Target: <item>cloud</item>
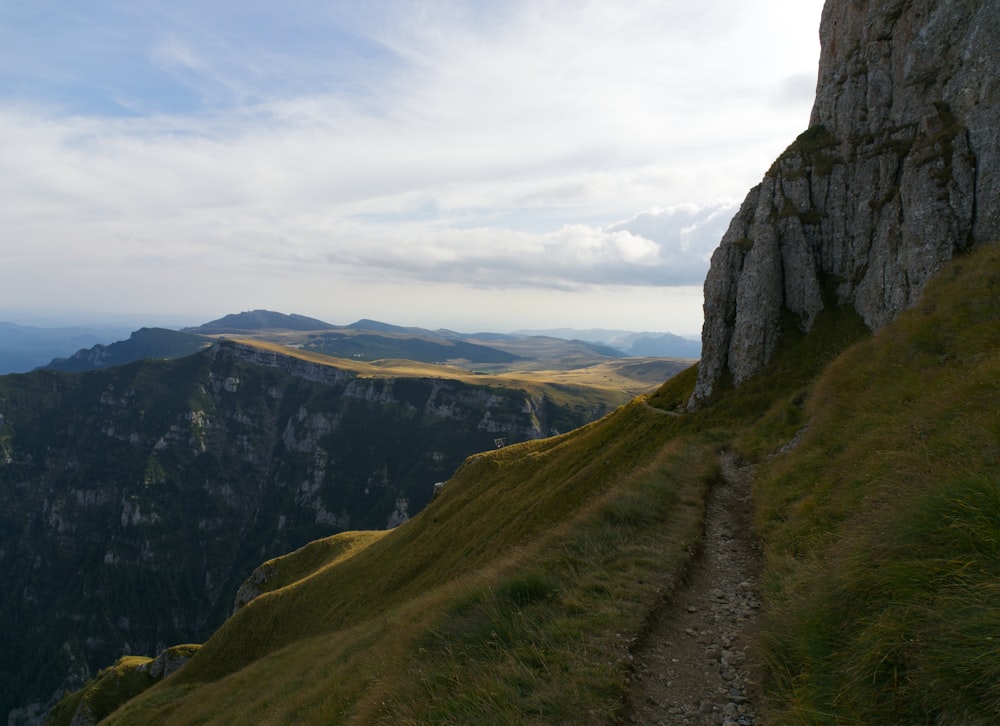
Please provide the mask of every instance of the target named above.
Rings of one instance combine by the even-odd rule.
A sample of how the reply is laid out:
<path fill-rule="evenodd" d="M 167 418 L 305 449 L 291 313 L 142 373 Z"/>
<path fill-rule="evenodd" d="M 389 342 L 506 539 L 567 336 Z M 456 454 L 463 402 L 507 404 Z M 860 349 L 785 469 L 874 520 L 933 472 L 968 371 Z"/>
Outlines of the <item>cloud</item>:
<path fill-rule="evenodd" d="M 736 209 L 736 203 L 714 202 L 700 207 L 693 204 L 650 210 L 604 228 L 578 224 L 567 225 L 548 233 L 518 232 L 503 228 L 442 228 L 426 231 L 415 225 L 402 246 L 390 236 L 379 237 L 361 230 L 337 236 L 355 241 L 351 244 L 339 244 L 324 253 L 322 262 L 356 272 L 367 270 L 398 279 L 409 278 L 487 287 L 572 289 L 596 285 L 671 286 L 699 285 L 703 282 L 711 256 Z"/>
<path fill-rule="evenodd" d="M 657 245 L 665 268 L 672 271 L 669 284 L 701 284 L 707 271 L 711 255 L 719 243 L 738 207 L 737 203 L 730 201 L 718 201 L 699 206 L 691 203 L 665 208 L 658 208 L 638 214 L 629 220 L 608 227 L 611 232 L 622 230 L 652 241 Z"/>
<path fill-rule="evenodd" d="M 203 72 L 205 63 L 189 45 L 175 38 L 167 38 L 153 46 L 151 54 L 154 61 L 168 69 L 179 68 L 186 71 Z"/>
<path fill-rule="evenodd" d="M 168 289 L 194 277 L 267 288 L 268 278 L 426 282 L 490 289 L 585 290 L 598 286 L 700 286 L 711 254 L 735 209 L 731 203 L 704 201 L 740 197 L 806 124 L 809 109 L 802 79 L 815 65 L 815 49 L 791 62 L 785 36 L 773 22 L 788 6 L 776 1 L 760 7 L 720 2 L 455 2 L 290 3 L 278 13 L 268 4 L 187 3 L 102 6 L 102 37 L 120 37 L 115 65 L 135 72 L 123 86 L 95 55 L 82 66 L 119 107 L 113 115 L 72 107 L 72 98 L 0 98 L 0 233 L 19 242 L 0 270 L 0 304 L 19 296 L 70 294 L 82 270 L 89 284 L 118 289 L 129 275 Z M 60 41 L 72 46 L 72 23 L 60 21 Z M 820 1 L 810 0 L 812 41 Z M 302 282 L 302 297 L 322 294 Z M 52 280 L 29 284 L 44 269 Z"/>
<path fill-rule="evenodd" d="M 816 88 L 816 73 L 799 73 L 788 76 L 781 80 L 773 96 L 775 103 L 783 107 L 800 107 L 811 102 L 814 97 Z"/>

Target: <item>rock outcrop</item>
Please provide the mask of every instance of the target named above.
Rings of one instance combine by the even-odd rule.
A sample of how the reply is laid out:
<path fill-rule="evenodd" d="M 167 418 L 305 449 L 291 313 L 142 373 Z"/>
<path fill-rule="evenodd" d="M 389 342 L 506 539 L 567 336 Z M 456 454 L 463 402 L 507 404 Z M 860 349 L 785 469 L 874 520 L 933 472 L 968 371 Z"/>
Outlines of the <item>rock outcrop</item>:
<path fill-rule="evenodd" d="M 828 0 L 823 12 L 817 93 L 808 129 L 776 161 L 758 186 L 751 190 L 713 256 L 706 282 L 701 366 L 691 408 L 703 403 L 722 379 L 738 385 L 767 365 L 788 322 L 808 332 L 820 312 L 831 305 L 851 305 L 874 331 L 915 302 L 928 279 L 953 255 L 971 246 L 1000 238 L 1000 0 Z"/>

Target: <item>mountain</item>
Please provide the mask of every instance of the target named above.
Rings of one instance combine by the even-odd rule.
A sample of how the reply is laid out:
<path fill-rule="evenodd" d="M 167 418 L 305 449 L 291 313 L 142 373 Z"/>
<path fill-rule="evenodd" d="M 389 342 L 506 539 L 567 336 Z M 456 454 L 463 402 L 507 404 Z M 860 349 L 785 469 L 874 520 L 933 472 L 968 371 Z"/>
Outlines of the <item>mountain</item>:
<path fill-rule="evenodd" d="M 145 358 L 175 358 L 189 355 L 211 343 L 211 337 L 227 336 L 275 342 L 326 355 L 368 361 L 408 360 L 434 364 L 450 364 L 494 372 L 528 367 L 536 369 L 542 364 L 561 369 L 592 366 L 608 360 L 626 357 L 622 350 L 603 345 L 576 340 L 565 341 L 537 336 L 524 337 L 492 333 L 464 334 L 452 331 L 404 327 L 364 319 L 347 326 L 336 326 L 303 316 L 258 310 L 226 316 L 203 325 L 176 331 L 159 328 L 143 328 L 132 333 L 129 338 L 109 345 L 98 344 L 89 349 L 81 349 L 68 358 L 54 358 L 45 368 L 76 372 L 120 365 Z M 663 349 L 657 341 L 644 341 L 633 355 L 641 357 L 660 357 L 656 351 Z"/>
<path fill-rule="evenodd" d="M 295 314 L 289 315 L 266 310 L 255 310 L 236 314 L 231 314 L 196 327 L 185 329 L 181 332 L 204 335 L 211 335 L 223 333 L 240 333 L 255 332 L 263 330 L 292 330 L 305 331 L 331 329 L 335 326 L 319 320 Z"/>
<path fill-rule="evenodd" d="M 425 333 L 430 332 L 419 328 L 410 328 L 398 326 L 369 319 L 362 319 L 352 324 L 345 326 L 351 329 L 380 332 L 397 333 L 407 334 L 408 333 Z"/>
<path fill-rule="evenodd" d="M 1000 475 L 1000 387 L 1000 234 L 997 229 L 996 133 L 1000 13 L 994 0 L 828 0 L 823 15 L 820 79 L 812 127 L 791 146 L 748 197 L 715 255 L 707 281 L 703 361 L 604 417 L 569 433 L 470 456 L 420 514 L 391 531 L 342 532 L 261 564 L 245 583 L 235 613 L 199 647 L 159 658 L 187 661 L 168 678 L 153 678 L 150 658 L 122 658 L 53 710 L 53 724 L 107 717 L 106 723 L 615 723 L 637 721 L 636 681 L 652 679 L 668 690 L 686 671 L 715 671 L 719 684 L 737 667 L 760 678 L 760 689 L 749 692 L 723 684 L 724 704 L 699 691 L 692 712 L 646 703 L 662 721 L 746 723 L 748 700 L 767 724 L 988 724 L 1000 722 L 1000 676 L 995 641 L 1000 625 Z M 736 650 L 730 633 L 705 643 L 696 629 L 664 629 L 688 653 L 647 674 L 635 665 L 666 613 L 694 610 L 683 584 L 710 570 L 699 554 L 709 529 L 718 527 L 720 494 L 734 486 L 728 469 L 736 459 L 753 495 L 729 505 L 751 513 L 764 569 L 733 588 L 760 592 L 762 600 L 740 612 L 762 608 L 754 644 Z M 711 589 L 711 613 L 739 607 L 740 593 Z"/>
<path fill-rule="evenodd" d="M 706 281 L 702 363 L 692 406 L 707 400 L 724 377 L 738 384 L 766 366 L 787 327 L 809 331 L 819 313 L 831 306 L 851 306 L 872 330 L 880 329 L 919 298 L 925 284 L 954 254 L 1000 237 L 1000 133 L 996 121 L 1000 104 L 1000 14 L 995 0 L 888 0 L 852 2 L 828 1 L 824 8 L 820 33 L 822 47 L 816 98 L 808 130 L 793 142 L 746 198 L 714 254 Z"/>
<path fill-rule="evenodd" d="M 110 342 L 126 334 L 127 330 L 110 328 L 70 327 L 50 328 L 20 325 L 7 322 L 0 322 L 0 374 L 26 372 L 46 364 L 54 358 L 65 356 L 82 347 Z"/>
<path fill-rule="evenodd" d="M 148 360 L 77 374 L 48 370 L 0 377 L 0 572 L 8 586 L 0 602 L 0 628 L 6 635 L 0 658 L 0 712 L 46 701 L 59 687 L 77 687 L 123 652 L 158 652 L 168 644 L 204 639 L 229 615 L 238 586 L 261 560 L 285 553 L 320 537 L 350 528 L 381 529 L 404 521 L 427 505 L 436 482 L 447 479 L 468 455 L 479 451 L 570 430 L 601 416 L 628 398 L 619 391 L 483 376 L 424 366 L 390 371 L 265 344 L 223 340 L 191 356 L 169 360 Z"/>
<path fill-rule="evenodd" d="M 640 332 L 603 329 L 590 329 L 582 330 L 566 328 L 544 330 L 520 330 L 515 335 L 528 336 L 547 336 L 570 340 L 581 340 L 604 345 L 628 356 L 648 356 L 696 359 L 700 357 L 700 342 L 669 333 Z"/>
<path fill-rule="evenodd" d="M 55 358 L 44 368 L 68 372 L 79 372 L 112 367 L 147 358 L 173 359 L 190 355 L 210 345 L 212 341 L 206 337 L 160 328 L 142 328 L 131 333 L 129 339 L 106 345 L 99 344 L 87 349 L 81 349 L 68 358 Z"/>

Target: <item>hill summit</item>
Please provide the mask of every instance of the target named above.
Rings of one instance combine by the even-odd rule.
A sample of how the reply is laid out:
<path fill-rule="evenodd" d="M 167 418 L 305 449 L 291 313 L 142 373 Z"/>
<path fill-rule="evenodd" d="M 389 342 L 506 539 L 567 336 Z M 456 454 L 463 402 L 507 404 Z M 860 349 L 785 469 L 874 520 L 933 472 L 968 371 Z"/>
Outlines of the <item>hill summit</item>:
<path fill-rule="evenodd" d="M 285 314 L 261 309 L 234 314 L 230 314 L 218 319 L 193 328 L 186 328 L 182 332 L 206 335 L 217 333 L 250 332 L 275 329 L 303 331 L 322 330 L 334 328 L 332 324 L 316 319 L 296 314 Z"/>

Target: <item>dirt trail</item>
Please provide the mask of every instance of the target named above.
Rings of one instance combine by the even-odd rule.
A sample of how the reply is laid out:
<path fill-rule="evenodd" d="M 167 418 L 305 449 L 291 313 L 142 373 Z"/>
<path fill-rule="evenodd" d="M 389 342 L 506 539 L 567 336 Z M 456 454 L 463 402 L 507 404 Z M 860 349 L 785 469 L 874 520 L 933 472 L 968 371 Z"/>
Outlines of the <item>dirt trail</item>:
<path fill-rule="evenodd" d="M 623 723 L 746 726 L 760 724 L 754 707 L 758 697 L 748 640 L 759 608 L 758 578 L 761 567 L 761 554 L 752 532 L 750 496 L 753 468 L 739 465 L 734 455 L 726 452 L 719 454 L 723 480 L 712 487 L 706 506 L 703 546 L 691 567 L 688 579 L 660 611 L 634 654 L 630 700 Z"/>

